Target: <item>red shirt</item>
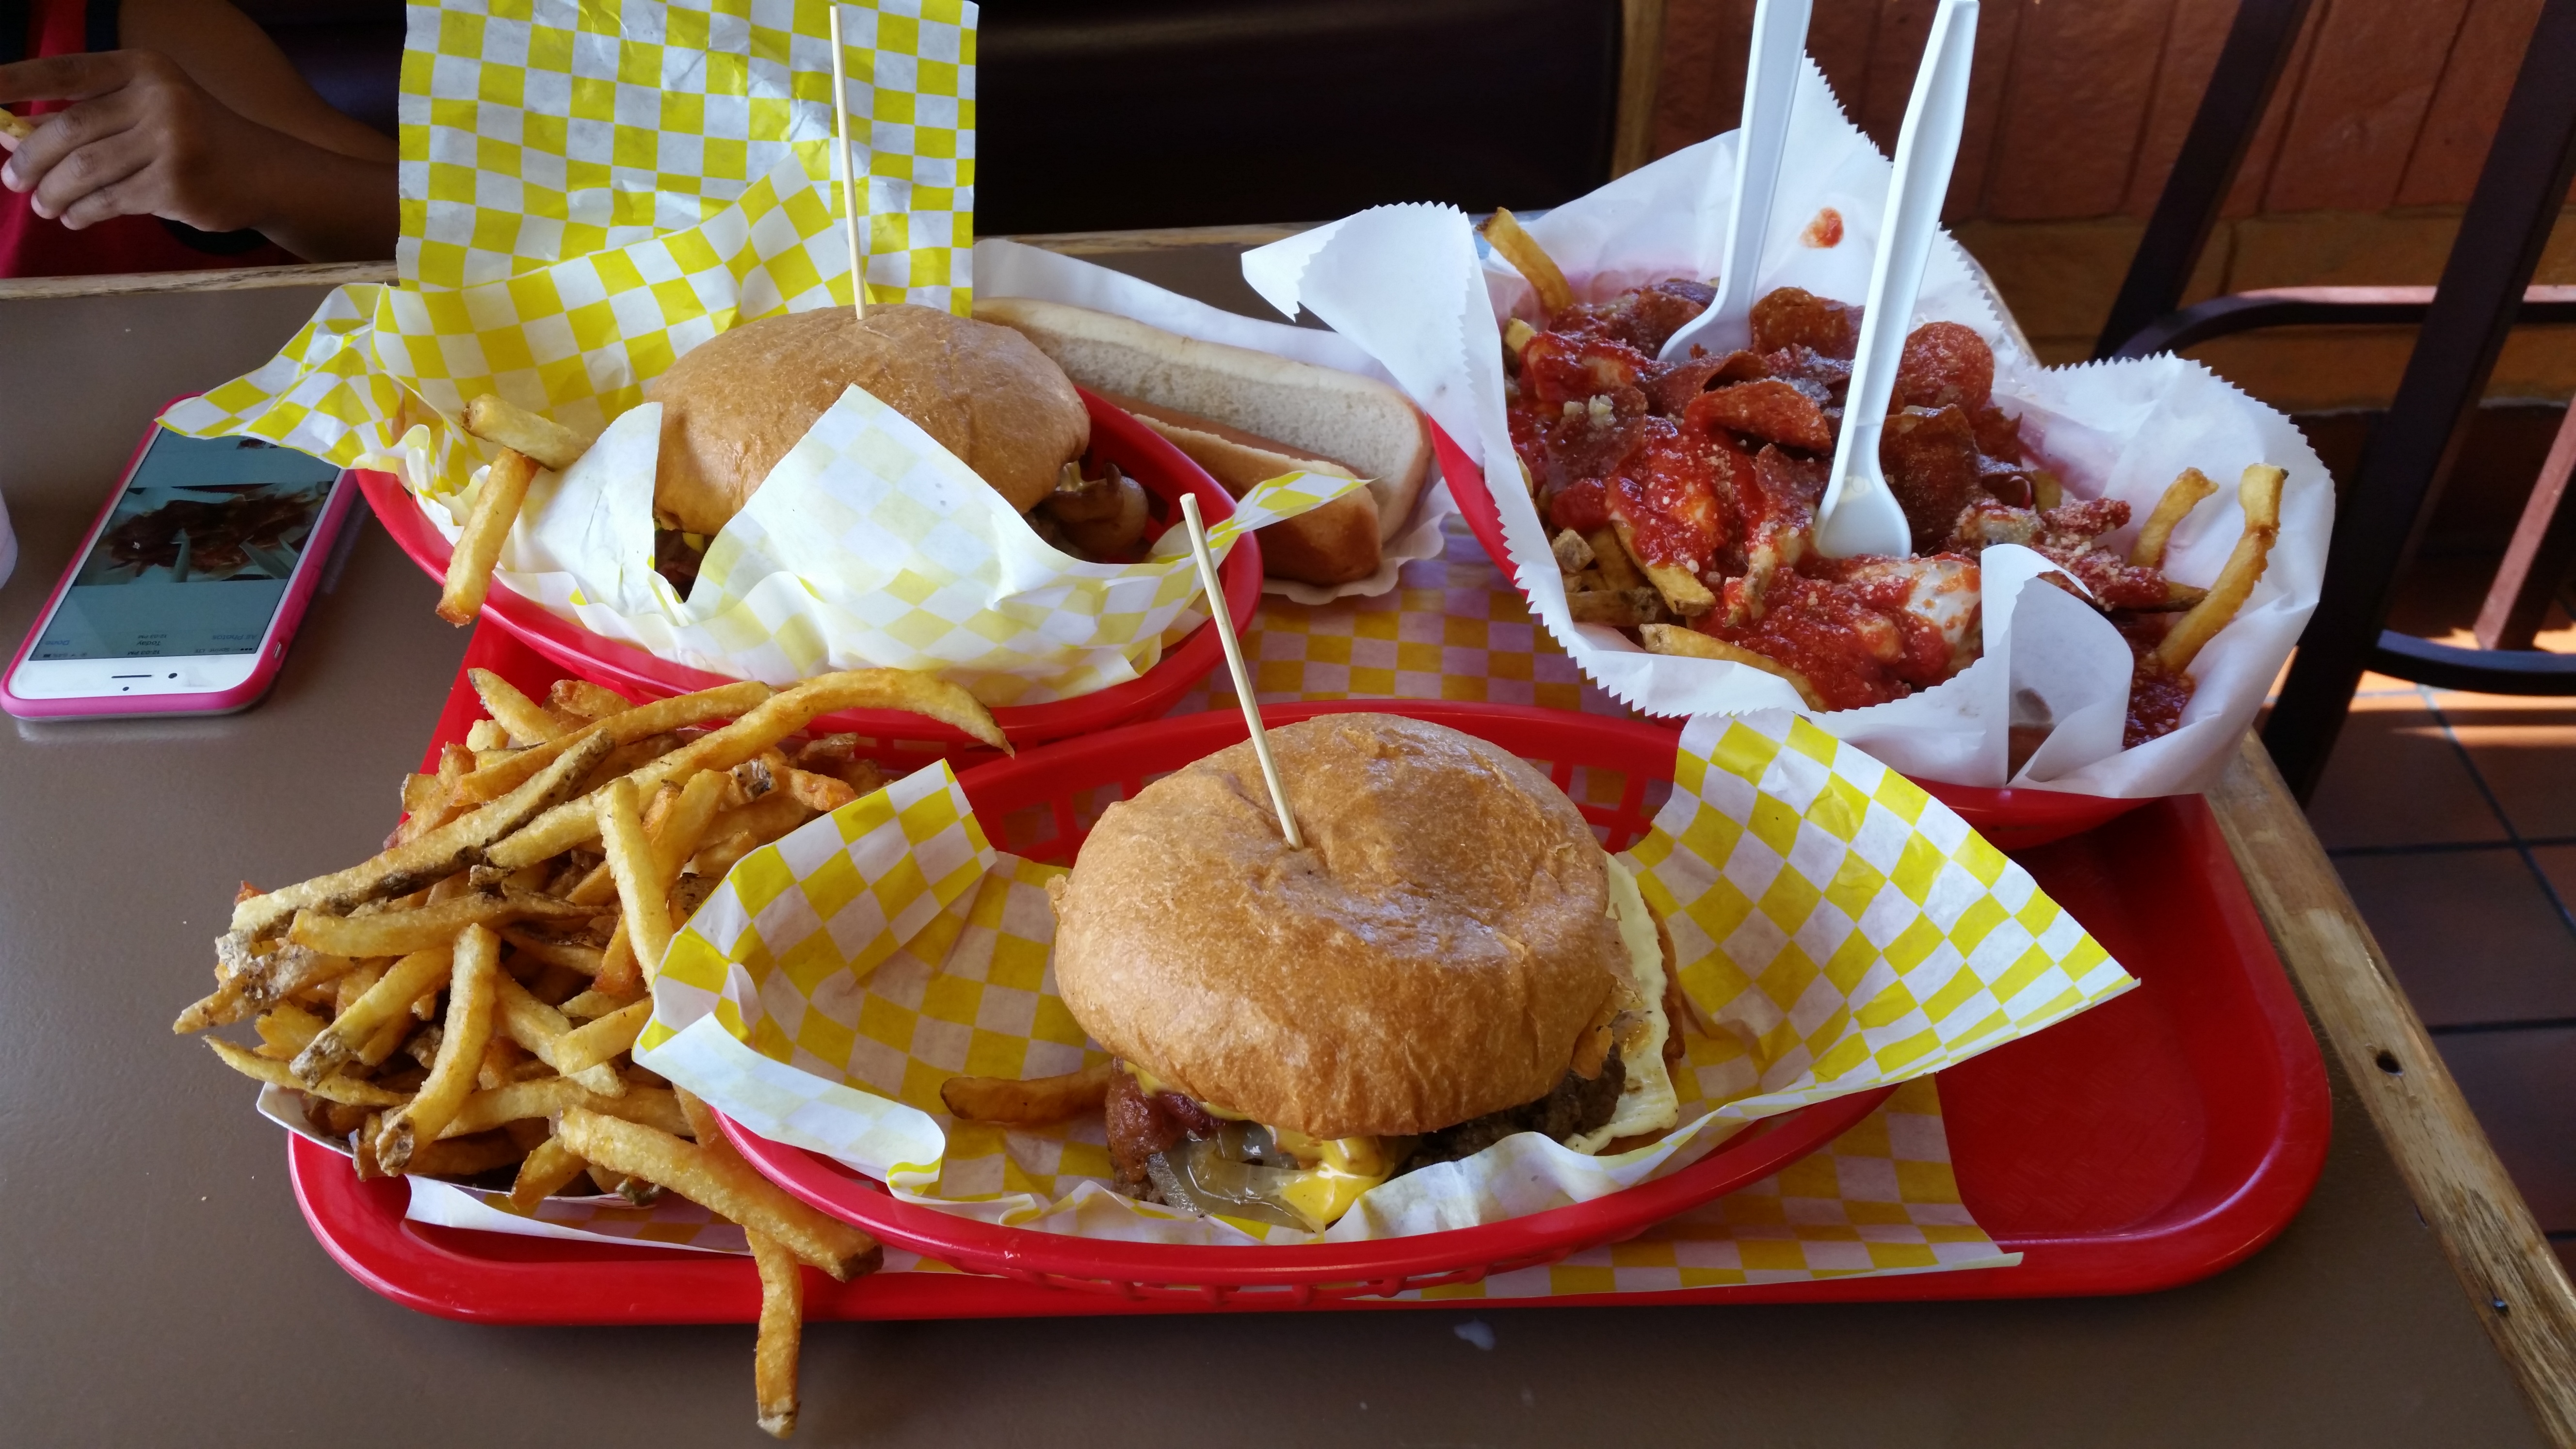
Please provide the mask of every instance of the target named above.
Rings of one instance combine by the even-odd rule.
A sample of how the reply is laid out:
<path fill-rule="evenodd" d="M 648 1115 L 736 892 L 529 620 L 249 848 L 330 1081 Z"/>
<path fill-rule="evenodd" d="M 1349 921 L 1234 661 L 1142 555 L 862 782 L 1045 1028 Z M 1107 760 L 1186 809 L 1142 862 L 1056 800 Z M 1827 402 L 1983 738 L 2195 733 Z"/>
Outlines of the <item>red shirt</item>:
<path fill-rule="evenodd" d="M 35 213 L 31 195 L 0 188 L 0 277 L 89 275 L 197 270 L 290 264 L 301 260 L 255 232 L 209 233 L 148 214 L 118 216 L 75 232 Z M 117 49 L 117 0 L 13 0 L 0 0 L 0 62 Z M 38 102 L 10 107 L 33 119 L 66 108 L 64 102 Z"/>

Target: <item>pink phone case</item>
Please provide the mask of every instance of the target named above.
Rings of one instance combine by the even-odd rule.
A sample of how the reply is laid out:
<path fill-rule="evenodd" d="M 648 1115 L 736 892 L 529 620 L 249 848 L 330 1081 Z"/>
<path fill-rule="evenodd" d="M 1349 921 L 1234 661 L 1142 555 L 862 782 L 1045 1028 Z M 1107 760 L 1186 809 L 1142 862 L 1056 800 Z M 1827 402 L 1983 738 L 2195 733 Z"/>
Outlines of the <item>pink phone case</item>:
<path fill-rule="evenodd" d="M 0 676 L 0 712 L 28 719 L 100 718 L 123 715 L 178 717 L 220 715 L 240 711 L 257 702 L 273 684 L 292 638 L 317 588 L 361 490 L 344 469 L 307 542 L 301 563 L 267 629 L 251 675 L 232 689 L 195 695 L 103 696 L 31 699 L 16 694 L 7 686 L 27 659 L 103 529 L 159 428 L 157 417 L 190 394 L 166 401 L 136 445 L 115 489 L 110 492 L 28 633 Z"/>

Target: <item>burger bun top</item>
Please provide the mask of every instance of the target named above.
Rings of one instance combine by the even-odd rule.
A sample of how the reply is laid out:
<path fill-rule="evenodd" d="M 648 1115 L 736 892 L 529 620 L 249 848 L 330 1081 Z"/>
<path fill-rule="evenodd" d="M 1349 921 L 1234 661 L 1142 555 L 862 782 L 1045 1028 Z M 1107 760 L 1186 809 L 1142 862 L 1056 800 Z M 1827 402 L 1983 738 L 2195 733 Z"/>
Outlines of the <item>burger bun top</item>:
<path fill-rule="evenodd" d="M 1272 731 L 1268 737 L 1306 848 L 1285 847 L 1249 743 L 1218 752 L 1110 807 L 1086 841 L 1073 871 L 1050 885 L 1058 916 L 1054 963 L 1059 991 L 1080 1026 L 1115 1053 L 1201 1101 L 1319 1138 L 1419 1134 L 1533 1100 L 1549 1092 L 1567 1072 L 1576 1041 L 1629 986 L 1626 948 L 1610 915 L 1606 856 L 1573 804 L 1533 767 L 1487 742 L 1442 726 L 1393 715 L 1335 714 Z"/>
<path fill-rule="evenodd" d="M 654 503 L 658 514 L 683 531 L 712 536 L 740 510 L 774 467 L 849 386 L 855 385 L 915 423 L 1023 513 L 1054 487 L 1063 466 L 1088 448 L 1089 414 L 1064 372 L 1018 332 L 923 306 L 899 305 L 872 309 L 862 322 L 840 307 L 773 316 L 726 330 L 682 356 L 646 388 L 646 397 L 664 405 Z"/>

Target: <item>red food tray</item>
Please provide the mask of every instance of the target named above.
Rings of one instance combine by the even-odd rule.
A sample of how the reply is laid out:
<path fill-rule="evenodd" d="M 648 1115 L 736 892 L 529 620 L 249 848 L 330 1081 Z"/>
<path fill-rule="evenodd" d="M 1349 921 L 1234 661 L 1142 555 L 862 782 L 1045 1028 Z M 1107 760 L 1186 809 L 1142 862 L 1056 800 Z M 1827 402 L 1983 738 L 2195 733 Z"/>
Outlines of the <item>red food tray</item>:
<path fill-rule="evenodd" d="M 2156 800 L 2099 829 L 2015 855 L 2143 984 L 2135 991 L 1939 1076 L 1953 1165 L 1966 1207 L 2004 1250 L 2024 1254 L 2020 1267 L 1625 1294 L 1478 1301 L 1480 1306 L 1645 1303 L 1878 1301 L 2117 1294 L 2170 1287 L 2218 1272 L 2262 1247 L 2303 1205 L 2323 1164 L 2330 1114 L 2319 1051 L 2209 810 L 2197 796 Z M 290 1136 L 290 1174 L 308 1222 L 331 1256 L 374 1291 L 423 1312 L 476 1321 L 519 1323 L 749 1322 L 758 1312 L 758 1282 L 747 1259 L 446 1229 L 403 1221 L 408 1189 L 398 1180 L 359 1181 L 345 1158 Z M 1211 1311 L 1205 1302 L 1122 1298 L 965 1274 L 905 1272 L 840 1285 L 808 1273 L 807 1313 L 814 1318 L 929 1318 Z M 495 631 L 480 631 L 467 659 L 541 691 L 554 672 Z M 437 738 L 458 738 L 479 711 L 460 675 Z M 1447 1301 L 1353 1298 L 1303 1308 L 1455 1307 Z M 1265 1311 L 1297 1306 L 1254 1298 L 1213 1305 L 1214 1311 Z"/>
<path fill-rule="evenodd" d="M 2047 790 L 1975 787 L 1921 780 L 1925 789 L 1950 805 L 1998 846 L 2006 849 L 2043 844 L 2094 827 L 2138 807 L 2141 802 Z M 1480 468 L 1439 424 L 1427 421 L 1444 481 L 1470 530 L 1506 581 L 1518 588 L 1498 511 Z M 1662 722 L 1677 727 L 1684 721 L 1666 716 Z"/>
<path fill-rule="evenodd" d="M 659 658 L 638 646 L 603 637 L 494 582 L 482 615 L 559 669 L 551 678 L 573 673 L 643 700 L 693 692 L 733 682 L 727 678 Z M 1063 701 L 991 709 L 996 723 L 1016 746 L 1098 731 L 1165 711 L 1221 661 L 1221 644 L 1203 624 L 1138 678 Z M 1210 525 L 1233 516 L 1234 500 L 1176 447 L 1126 413 L 1083 390 L 1093 429 L 1090 458 L 1118 465 L 1152 496 L 1155 530 L 1177 521 L 1179 497 L 1195 492 Z M 398 479 L 379 471 L 355 474 L 372 509 L 402 550 L 435 580 L 443 581 L 451 549 Z M 851 731 L 874 737 L 929 742 L 927 753 L 948 753 L 961 763 L 999 757 L 954 728 L 896 710 L 854 710 L 817 720 L 818 732 Z M 1227 605 L 1238 632 L 1248 627 L 1260 599 L 1262 566 L 1257 537 L 1246 533 L 1219 568 Z"/>

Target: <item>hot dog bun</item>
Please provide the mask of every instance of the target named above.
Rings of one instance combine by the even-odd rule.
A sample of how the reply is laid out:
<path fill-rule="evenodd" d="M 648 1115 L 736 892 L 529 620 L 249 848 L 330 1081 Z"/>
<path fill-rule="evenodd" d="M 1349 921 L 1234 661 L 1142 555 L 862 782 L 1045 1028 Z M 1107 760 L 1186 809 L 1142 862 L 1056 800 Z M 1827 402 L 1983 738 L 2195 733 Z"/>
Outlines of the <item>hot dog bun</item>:
<path fill-rule="evenodd" d="M 1380 517 L 1373 492 L 1363 489 L 1260 531 L 1265 572 L 1274 577 L 1327 586 L 1364 579 L 1376 572 L 1380 562 Z M 1262 481 L 1298 470 L 1340 477 L 1360 476 L 1345 464 L 1213 422 L 1116 393 L 1102 393 L 1104 399 L 1130 412 L 1202 467 L 1233 496 L 1240 497 Z"/>
<path fill-rule="evenodd" d="M 1237 347 L 1186 338 L 1124 317 L 1059 303 L 1020 298 L 978 298 L 974 315 L 1021 331 L 1078 383 L 1115 398 L 1177 444 L 1232 493 L 1297 466 L 1319 472 L 1318 461 L 1337 465 L 1330 470 L 1368 479 L 1374 532 L 1359 503 L 1348 500 L 1262 530 L 1265 560 L 1274 575 L 1327 585 L 1365 577 L 1378 568 L 1380 546 L 1406 525 L 1429 471 L 1431 450 L 1423 419 L 1399 391 L 1372 379 Z"/>

